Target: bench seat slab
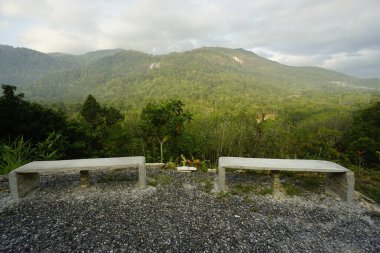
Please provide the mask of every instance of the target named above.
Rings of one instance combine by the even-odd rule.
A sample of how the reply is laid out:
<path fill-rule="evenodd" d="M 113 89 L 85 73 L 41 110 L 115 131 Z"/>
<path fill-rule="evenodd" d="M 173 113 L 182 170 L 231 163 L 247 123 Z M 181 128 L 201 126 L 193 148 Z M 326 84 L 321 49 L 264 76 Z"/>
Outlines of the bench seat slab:
<path fill-rule="evenodd" d="M 218 167 L 218 191 L 227 191 L 225 176 L 225 168 L 235 169 L 258 170 L 272 170 L 273 178 L 272 188 L 274 192 L 277 192 L 280 184 L 278 171 L 310 172 L 319 172 L 326 173 L 325 190 L 329 193 L 333 193 L 338 196 L 343 200 L 349 202 L 353 202 L 354 198 L 354 185 L 355 181 L 353 172 L 335 163 L 327 161 L 311 160 L 283 159 L 246 158 L 236 157 L 220 157 Z"/>
<path fill-rule="evenodd" d="M 81 188 L 87 188 L 89 185 L 89 171 L 98 170 L 107 170 L 133 168 L 138 168 L 139 180 L 139 188 L 146 188 L 146 180 L 145 157 L 138 157 L 99 158 L 52 161 L 40 161 L 32 162 L 14 170 L 9 175 L 9 185 L 12 199 L 18 199 L 26 196 L 30 192 L 39 188 L 40 180 L 39 174 L 48 174 L 60 172 L 80 172 Z"/>

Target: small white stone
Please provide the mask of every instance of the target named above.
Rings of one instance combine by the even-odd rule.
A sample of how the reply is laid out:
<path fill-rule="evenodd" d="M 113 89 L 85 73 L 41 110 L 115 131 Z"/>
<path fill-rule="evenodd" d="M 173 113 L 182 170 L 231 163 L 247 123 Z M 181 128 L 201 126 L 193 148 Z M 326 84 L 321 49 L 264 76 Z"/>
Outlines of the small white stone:
<path fill-rule="evenodd" d="M 194 171 L 198 170 L 194 167 L 184 166 L 180 166 L 182 167 L 177 167 L 177 170 L 180 171 Z"/>

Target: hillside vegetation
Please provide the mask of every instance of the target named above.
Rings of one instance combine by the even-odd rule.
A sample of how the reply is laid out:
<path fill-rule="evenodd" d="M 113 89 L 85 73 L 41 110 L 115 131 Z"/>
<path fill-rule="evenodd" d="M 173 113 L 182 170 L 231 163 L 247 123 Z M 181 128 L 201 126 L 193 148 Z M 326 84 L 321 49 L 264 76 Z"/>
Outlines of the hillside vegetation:
<path fill-rule="evenodd" d="M 115 105 L 122 109 L 133 108 L 141 109 L 147 101 L 174 98 L 183 100 L 186 104 L 197 107 L 196 104 L 201 104 L 198 110 L 210 109 L 223 106 L 231 110 L 235 109 L 236 103 L 243 108 L 254 106 L 259 107 L 273 107 L 286 101 L 313 97 L 321 101 L 319 96 L 324 97 L 324 101 L 331 99 L 336 100 L 336 95 L 358 93 L 365 94 L 380 90 L 380 81 L 376 79 L 369 80 L 355 78 L 336 72 L 314 67 L 293 67 L 280 64 L 258 56 L 252 52 L 241 49 L 211 48 L 202 48 L 180 53 L 174 53 L 156 56 L 135 51 L 116 49 L 91 52 L 84 55 L 46 54 L 28 49 L 0 46 L 0 74 L 2 83 L 16 85 L 29 99 L 42 102 L 62 102 L 66 104 L 84 101 L 88 94 L 92 94 L 101 101 Z"/>
<path fill-rule="evenodd" d="M 35 159 L 58 159 L 144 155 L 148 161 L 196 162 L 204 168 L 216 163 L 219 156 L 320 159 L 335 161 L 360 173 L 365 168 L 379 168 L 380 142 L 379 138 L 380 92 L 380 83 L 378 79 L 359 79 L 336 72 L 314 67 L 291 67 L 265 59 L 243 49 L 201 48 L 186 52 L 163 55 L 152 55 L 134 51 L 120 49 L 91 52 L 83 55 L 45 54 L 28 49 L 0 46 L 0 82 L 17 86 L 3 86 L 1 117 L 2 134 L 0 139 L 3 171 L 8 171 L 17 165 Z M 377 176 L 373 176 L 368 183 L 358 184 L 362 190 L 375 199 L 379 200 Z M 47 109 L 35 103 L 41 103 L 51 109 Z M 26 158 L 16 154 L 28 154 Z M 17 92 L 24 92 L 25 98 Z M 174 121 L 169 116 L 176 115 Z M 16 162 L 13 157 L 20 157 Z"/>

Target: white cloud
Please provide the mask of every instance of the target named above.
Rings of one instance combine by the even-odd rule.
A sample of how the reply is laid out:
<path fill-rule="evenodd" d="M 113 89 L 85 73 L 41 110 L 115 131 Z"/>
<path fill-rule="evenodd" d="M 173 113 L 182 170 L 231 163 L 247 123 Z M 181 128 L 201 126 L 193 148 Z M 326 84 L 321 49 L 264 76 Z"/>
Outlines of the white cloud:
<path fill-rule="evenodd" d="M 20 39 L 23 41 L 27 41 L 29 46 L 34 49 L 45 52 L 80 52 L 87 51 L 92 42 L 90 38 L 84 38 L 74 32 L 69 32 L 64 30 L 52 29 L 48 27 L 35 27 L 20 35 Z"/>
<path fill-rule="evenodd" d="M 253 48 L 252 51 L 257 52 L 261 56 L 280 63 L 293 66 L 317 66 L 361 77 L 378 77 L 380 73 L 380 49 L 371 50 L 367 49 L 360 50 L 356 52 L 342 52 L 330 55 L 317 54 L 315 55 L 306 55 L 286 54 L 264 48 Z"/>
<path fill-rule="evenodd" d="M 57 51 L 76 53 L 83 53 L 90 50 L 110 48 L 122 48 L 139 50 L 147 52 L 166 53 L 170 51 L 181 51 L 203 46 L 217 46 L 252 49 L 262 49 L 260 53 L 272 55 L 271 59 L 294 65 L 317 65 L 340 69 L 350 69 L 333 62 L 333 58 L 340 63 L 351 61 L 341 55 L 358 52 L 372 54 L 380 49 L 380 34 L 378 30 L 380 7 L 378 0 L 291 0 L 287 1 L 269 0 L 162 0 L 158 1 L 154 0 L 81 0 L 3 0 L 0 4 L 0 17 L 3 16 L 4 22 L 15 26 L 19 20 L 29 20 L 25 28 L 19 28 L 18 44 L 37 49 L 44 52 Z M 361 57 L 360 61 L 374 62 L 367 57 Z M 2 28 L 0 36 L 4 37 L 8 34 Z M 380 75 L 375 69 L 371 75 Z"/>
<path fill-rule="evenodd" d="M 380 76 L 380 50 L 372 50 L 364 49 L 354 53 L 341 53 L 335 54 L 329 59 L 325 60 L 321 67 L 322 67 L 348 73 L 353 73 L 358 76 L 365 77 L 376 76 Z"/>
<path fill-rule="evenodd" d="M 9 28 L 9 23 L 0 21 L 0 31 L 1 29 L 5 29 Z"/>
<path fill-rule="evenodd" d="M 0 12 L 3 16 L 8 17 L 19 17 L 23 18 L 36 17 L 43 15 L 44 15 L 50 11 L 49 5 L 43 0 L 35 0 L 31 1 L 25 0 L 3 0 L 0 4 Z"/>

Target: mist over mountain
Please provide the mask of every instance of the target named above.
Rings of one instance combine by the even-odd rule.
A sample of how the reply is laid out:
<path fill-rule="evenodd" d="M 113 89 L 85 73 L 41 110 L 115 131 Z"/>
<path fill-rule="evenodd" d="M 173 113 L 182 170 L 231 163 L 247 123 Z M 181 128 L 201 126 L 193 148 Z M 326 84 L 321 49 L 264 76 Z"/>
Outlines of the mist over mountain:
<path fill-rule="evenodd" d="M 358 92 L 372 92 L 380 90 L 380 79 L 360 79 L 336 72 L 316 67 L 296 67 L 284 65 L 261 57 L 252 52 L 241 49 L 213 48 L 202 48 L 180 53 L 172 53 L 164 55 L 153 55 L 131 50 L 116 49 L 96 51 L 81 55 L 74 55 L 58 53 L 45 54 L 37 51 L 25 48 L 15 48 L 8 46 L 0 46 L 0 83 L 16 85 L 31 100 L 47 102 L 60 102 L 71 103 L 83 100 L 88 94 L 92 94 L 100 100 L 115 104 L 126 104 L 138 107 L 147 101 L 168 98 L 178 98 L 187 101 L 200 101 L 206 103 L 216 100 L 227 100 L 250 104 L 252 99 L 257 103 L 264 103 L 268 98 L 275 99 L 304 96 L 313 93 L 336 94 Z"/>

